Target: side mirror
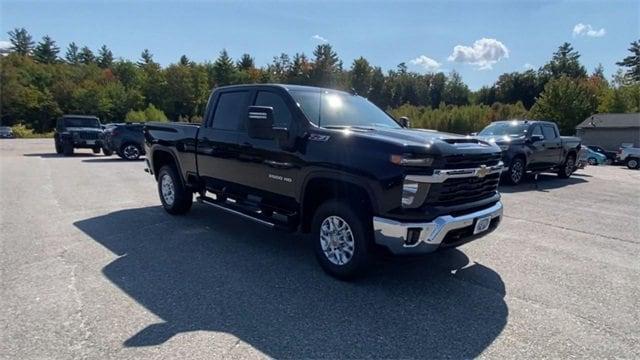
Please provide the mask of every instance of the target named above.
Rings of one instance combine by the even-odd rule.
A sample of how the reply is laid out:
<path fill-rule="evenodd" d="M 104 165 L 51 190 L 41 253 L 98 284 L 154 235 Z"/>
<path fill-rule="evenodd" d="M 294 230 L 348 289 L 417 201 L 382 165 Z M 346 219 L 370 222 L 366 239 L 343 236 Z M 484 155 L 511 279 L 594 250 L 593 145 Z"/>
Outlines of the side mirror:
<path fill-rule="evenodd" d="M 410 121 L 408 117 L 404 117 L 404 116 L 398 119 L 399 124 L 404 128 L 409 128 L 410 126 Z"/>
<path fill-rule="evenodd" d="M 255 106 L 250 106 L 248 109 L 248 116 L 247 129 L 249 137 L 257 139 L 264 139 L 266 140 L 274 138 L 273 129 L 273 107 Z"/>
<path fill-rule="evenodd" d="M 530 140 L 533 143 L 541 141 L 545 140 L 543 139 L 545 138 L 541 135 L 531 135 Z"/>

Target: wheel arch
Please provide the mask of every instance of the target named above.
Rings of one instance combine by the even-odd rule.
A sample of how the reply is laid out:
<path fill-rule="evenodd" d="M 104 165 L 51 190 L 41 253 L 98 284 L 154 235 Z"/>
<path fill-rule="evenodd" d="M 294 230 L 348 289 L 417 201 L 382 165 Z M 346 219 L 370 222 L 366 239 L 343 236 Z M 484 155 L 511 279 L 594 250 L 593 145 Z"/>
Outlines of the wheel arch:
<path fill-rule="evenodd" d="M 377 204 L 371 190 L 363 182 L 352 176 L 338 176 L 327 173 L 323 173 L 310 176 L 305 180 L 301 195 L 301 217 L 300 228 L 303 233 L 310 232 L 313 215 L 318 207 L 324 202 L 330 199 L 347 199 L 350 204 L 354 202 L 363 206 L 369 211 L 373 213 L 377 212 Z"/>

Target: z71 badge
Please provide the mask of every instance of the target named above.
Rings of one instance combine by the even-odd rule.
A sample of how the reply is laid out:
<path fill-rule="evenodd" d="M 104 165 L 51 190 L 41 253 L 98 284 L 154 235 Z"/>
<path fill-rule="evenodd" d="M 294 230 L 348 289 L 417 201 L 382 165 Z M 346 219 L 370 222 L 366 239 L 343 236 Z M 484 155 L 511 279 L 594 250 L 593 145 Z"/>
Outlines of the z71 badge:
<path fill-rule="evenodd" d="M 309 136 L 309 140 L 314 141 L 326 142 L 326 141 L 330 139 L 330 136 L 328 135 L 314 134 L 310 134 Z"/>

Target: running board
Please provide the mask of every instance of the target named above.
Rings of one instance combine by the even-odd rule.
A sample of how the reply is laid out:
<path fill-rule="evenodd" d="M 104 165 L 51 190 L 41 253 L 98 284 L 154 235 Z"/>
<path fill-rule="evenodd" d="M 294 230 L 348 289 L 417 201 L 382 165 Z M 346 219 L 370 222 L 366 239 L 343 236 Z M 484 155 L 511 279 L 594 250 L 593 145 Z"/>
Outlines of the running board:
<path fill-rule="evenodd" d="M 266 226 L 272 228 L 276 227 L 276 224 L 252 215 L 247 213 L 239 208 L 233 208 L 232 205 L 222 203 L 211 198 L 199 196 L 197 197 L 197 201 L 214 207 L 224 211 L 230 213 L 234 214 L 261 224 Z"/>

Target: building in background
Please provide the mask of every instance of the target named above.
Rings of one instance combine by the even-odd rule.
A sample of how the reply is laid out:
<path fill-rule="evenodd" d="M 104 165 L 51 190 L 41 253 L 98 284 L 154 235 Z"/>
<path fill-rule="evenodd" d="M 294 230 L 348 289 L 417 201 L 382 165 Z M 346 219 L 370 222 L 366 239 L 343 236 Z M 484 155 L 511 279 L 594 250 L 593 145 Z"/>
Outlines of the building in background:
<path fill-rule="evenodd" d="M 633 144 L 634 147 L 640 147 L 640 113 L 634 113 L 614 114 L 605 113 L 601 114 L 594 114 L 586 119 L 576 127 L 576 132 L 577 136 L 581 137 L 584 145 L 596 145 L 608 150 L 616 150 L 623 144 Z"/>

